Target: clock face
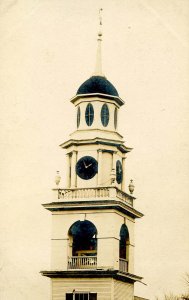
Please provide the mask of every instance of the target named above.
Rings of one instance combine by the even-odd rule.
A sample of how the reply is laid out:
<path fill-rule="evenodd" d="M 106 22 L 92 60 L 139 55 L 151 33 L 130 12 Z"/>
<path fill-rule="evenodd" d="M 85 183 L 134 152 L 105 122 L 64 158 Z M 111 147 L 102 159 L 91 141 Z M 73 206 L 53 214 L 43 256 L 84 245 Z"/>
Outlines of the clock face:
<path fill-rule="evenodd" d="M 122 165 L 120 161 L 118 160 L 116 163 L 116 180 L 119 185 L 122 181 L 123 175 Z"/>
<path fill-rule="evenodd" d="M 89 156 L 85 156 L 81 158 L 80 158 L 77 163 L 76 166 L 76 172 L 79 177 L 85 180 L 88 180 L 94 177 L 98 171 L 98 162 L 93 157 Z"/>

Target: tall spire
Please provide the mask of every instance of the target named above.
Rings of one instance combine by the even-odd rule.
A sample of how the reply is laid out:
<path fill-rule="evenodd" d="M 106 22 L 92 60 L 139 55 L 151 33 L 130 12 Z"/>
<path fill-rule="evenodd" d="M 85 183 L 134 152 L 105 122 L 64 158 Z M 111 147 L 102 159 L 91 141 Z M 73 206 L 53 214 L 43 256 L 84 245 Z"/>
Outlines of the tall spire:
<path fill-rule="evenodd" d="M 101 7 L 99 10 L 99 29 L 97 41 L 98 44 L 97 45 L 96 63 L 94 75 L 97 76 L 105 76 L 102 73 L 102 63 L 101 50 L 102 34 L 102 15 L 101 13 L 103 9 Z"/>

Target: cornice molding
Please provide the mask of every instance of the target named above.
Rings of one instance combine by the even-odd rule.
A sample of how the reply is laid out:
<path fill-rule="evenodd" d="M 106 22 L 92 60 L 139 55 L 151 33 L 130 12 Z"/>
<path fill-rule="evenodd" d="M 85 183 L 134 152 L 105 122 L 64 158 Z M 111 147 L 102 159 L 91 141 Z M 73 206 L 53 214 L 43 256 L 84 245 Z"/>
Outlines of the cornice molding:
<path fill-rule="evenodd" d="M 140 218 L 144 216 L 141 212 L 138 211 L 124 203 L 120 201 L 114 200 L 90 200 L 85 201 L 77 201 L 53 202 L 45 204 L 42 204 L 46 209 L 52 212 L 56 211 L 60 211 L 85 210 L 108 210 L 106 209 L 120 211 L 126 215 L 128 215 L 135 219 L 136 218 Z"/>
<path fill-rule="evenodd" d="M 82 139 L 78 140 L 74 139 L 71 139 L 61 144 L 60 145 L 61 148 L 65 149 L 69 147 L 75 145 L 73 146 L 84 145 L 91 145 L 98 144 L 103 145 L 114 146 L 118 148 L 121 152 L 126 153 L 130 152 L 132 149 L 133 148 L 126 147 L 123 143 L 123 141 L 114 140 L 102 138 L 97 137 L 93 139 Z"/>
<path fill-rule="evenodd" d="M 44 276 L 46 276 L 52 278 L 112 278 L 125 282 L 133 283 L 137 281 L 140 282 L 144 278 L 137 275 L 129 273 L 123 273 L 117 270 L 76 270 L 72 271 L 41 271 L 40 273 Z"/>

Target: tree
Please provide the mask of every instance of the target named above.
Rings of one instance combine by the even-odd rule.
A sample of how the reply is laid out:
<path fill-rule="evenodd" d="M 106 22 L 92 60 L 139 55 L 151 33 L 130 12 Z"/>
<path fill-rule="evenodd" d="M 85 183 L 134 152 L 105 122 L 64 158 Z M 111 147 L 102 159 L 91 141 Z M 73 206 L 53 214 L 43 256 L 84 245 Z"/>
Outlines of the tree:
<path fill-rule="evenodd" d="M 189 300 L 189 273 L 186 272 L 184 276 L 184 281 L 187 287 L 187 291 L 185 295 L 184 293 L 181 298 L 183 299 L 181 300 Z"/>
<path fill-rule="evenodd" d="M 183 278 L 186 286 L 187 287 L 187 291 L 186 293 L 181 295 L 182 296 L 171 294 L 173 293 L 168 294 L 164 294 L 163 298 L 161 299 L 157 297 L 156 296 L 156 300 L 189 300 L 189 273 L 186 272 Z"/>

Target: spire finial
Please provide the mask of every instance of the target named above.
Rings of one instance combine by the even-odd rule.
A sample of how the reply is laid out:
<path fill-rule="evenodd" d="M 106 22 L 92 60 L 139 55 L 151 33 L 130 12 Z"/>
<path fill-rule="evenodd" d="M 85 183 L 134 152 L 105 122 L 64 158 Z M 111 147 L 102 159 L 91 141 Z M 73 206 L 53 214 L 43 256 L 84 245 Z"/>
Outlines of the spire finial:
<path fill-rule="evenodd" d="M 103 9 L 101 7 L 99 10 L 99 29 L 97 41 L 98 42 L 97 47 L 96 63 L 94 75 L 97 76 L 103 76 L 102 71 L 102 65 L 101 50 L 102 34 L 102 13 Z"/>
<path fill-rule="evenodd" d="M 100 20 L 99 24 L 102 25 L 102 13 L 100 13 L 104 10 L 101 8 L 99 10 L 99 22 Z"/>

